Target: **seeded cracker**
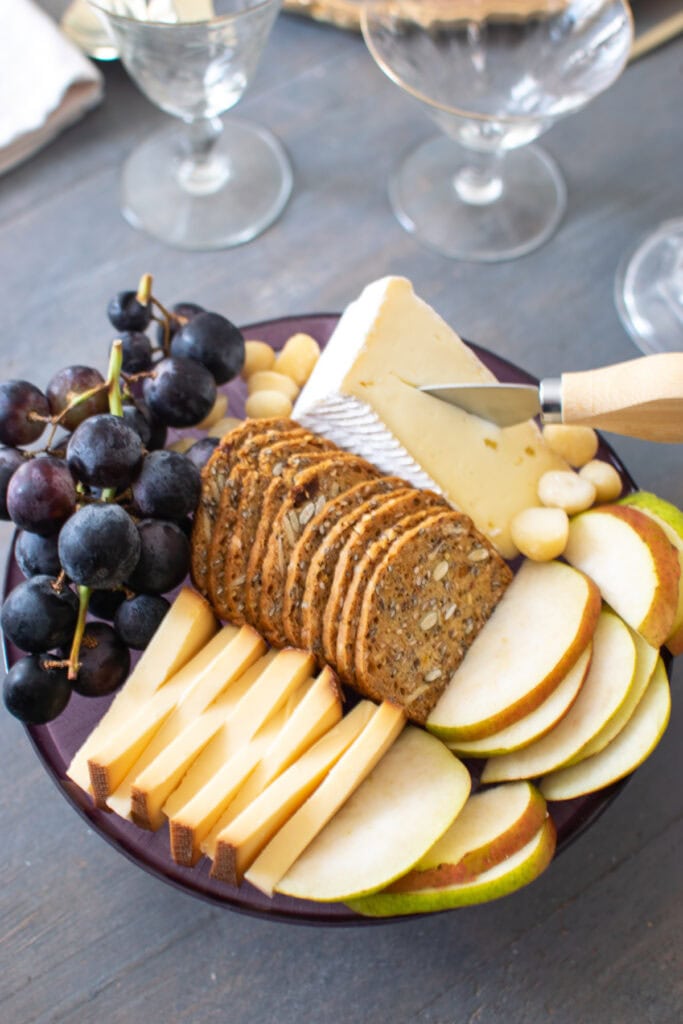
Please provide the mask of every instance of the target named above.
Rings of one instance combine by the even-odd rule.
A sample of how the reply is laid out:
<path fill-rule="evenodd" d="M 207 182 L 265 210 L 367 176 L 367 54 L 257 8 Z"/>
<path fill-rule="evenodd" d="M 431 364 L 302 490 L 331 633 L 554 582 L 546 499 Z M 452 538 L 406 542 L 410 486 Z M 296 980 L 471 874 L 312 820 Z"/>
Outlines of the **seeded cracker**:
<path fill-rule="evenodd" d="M 204 596 L 208 596 L 208 573 L 211 541 L 218 512 L 223 488 L 233 466 L 235 453 L 243 442 L 247 441 L 250 437 L 267 429 L 282 432 L 299 426 L 288 419 L 271 419 L 267 420 L 247 420 L 224 436 L 202 471 L 202 487 L 199 503 L 194 516 L 191 551 L 192 555 L 192 576 L 196 587 Z"/>
<path fill-rule="evenodd" d="M 339 553 L 322 618 L 322 647 L 325 659 L 335 665 L 337 649 L 337 637 L 346 593 L 358 564 L 373 543 L 386 534 L 406 515 L 423 510 L 449 510 L 450 506 L 445 499 L 433 492 L 417 490 L 411 487 L 403 492 L 390 494 L 372 511 L 364 515 L 354 524 L 347 540 Z M 346 681 L 352 681 L 351 668 Z"/>
<path fill-rule="evenodd" d="M 513 577 L 509 568 L 467 516 L 453 511 L 438 513 L 404 533 L 391 546 L 374 571 L 365 590 L 356 640 L 355 685 L 358 691 L 377 702 L 388 699 L 400 705 L 411 720 L 423 724 L 479 632 L 492 613 Z"/>
<path fill-rule="evenodd" d="M 247 469 L 256 465 L 259 454 L 262 449 L 284 438 L 311 436 L 309 432 L 293 423 L 288 430 L 265 430 L 249 436 L 233 449 L 232 467 L 224 483 L 210 541 L 209 558 L 207 574 L 207 585 L 208 595 L 220 617 L 227 617 L 227 612 L 223 607 L 221 582 L 220 577 L 235 523 L 237 506 L 239 502 L 244 475 Z"/>
<path fill-rule="evenodd" d="M 331 501 L 306 524 L 293 550 L 287 572 L 283 608 L 283 627 L 288 640 L 296 647 L 306 647 L 315 651 L 313 644 L 317 643 L 317 653 L 322 653 L 318 631 L 309 627 L 307 633 L 304 626 L 308 604 L 302 604 L 307 586 L 312 586 L 316 595 L 323 592 L 328 574 L 331 579 L 340 547 L 339 540 L 340 532 L 365 511 L 369 511 L 386 493 L 408 486 L 397 477 L 383 477 L 357 485 Z"/>
<path fill-rule="evenodd" d="M 381 477 L 379 471 L 365 460 L 353 454 L 339 452 L 316 465 L 303 470 L 294 477 L 293 483 L 273 520 L 263 558 L 259 618 L 266 639 L 279 647 L 287 643 L 282 621 L 282 615 L 287 572 L 296 543 L 303 529 L 316 513 L 322 511 L 328 502 L 357 485 Z"/>

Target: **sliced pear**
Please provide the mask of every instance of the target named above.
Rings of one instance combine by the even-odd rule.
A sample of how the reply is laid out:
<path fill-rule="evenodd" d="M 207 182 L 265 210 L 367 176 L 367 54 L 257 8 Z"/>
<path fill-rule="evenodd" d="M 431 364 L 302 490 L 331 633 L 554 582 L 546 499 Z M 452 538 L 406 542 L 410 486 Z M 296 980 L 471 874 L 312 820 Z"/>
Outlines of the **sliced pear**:
<path fill-rule="evenodd" d="M 401 709 L 385 701 L 377 709 L 367 725 L 310 797 L 281 828 L 244 874 L 247 880 L 262 892 L 271 895 L 278 884 L 297 859 L 369 774 L 398 737 L 405 725 L 405 718 Z"/>
<path fill-rule="evenodd" d="M 681 569 L 678 554 L 659 525 L 641 509 L 625 505 L 603 505 L 578 515 L 571 522 L 565 557 L 570 564 L 583 571 L 595 581 L 607 603 L 652 646 L 660 647 L 671 634 L 678 606 Z"/>
<path fill-rule="evenodd" d="M 531 841 L 543 824 L 547 814 L 546 804 L 538 789 L 527 781 L 506 783 L 478 792 L 469 798 L 449 829 L 409 872 L 388 887 L 387 892 L 408 892 L 424 889 L 430 889 L 466 882 L 491 869 Z"/>
<path fill-rule="evenodd" d="M 671 632 L 664 643 L 673 656 L 683 653 L 683 510 L 649 492 L 638 491 L 625 497 L 620 503 L 636 507 L 651 517 L 663 530 L 670 542 L 677 549 L 681 574 L 679 584 L 678 604 Z"/>
<path fill-rule="evenodd" d="M 202 597 L 189 588 L 182 588 L 122 689 L 116 695 L 113 702 L 74 756 L 67 770 L 68 777 L 83 789 L 91 792 L 88 760 L 98 748 L 106 745 L 111 737 L 139 708 L 144 701 L 163 685 L 199 652 L 216 632 L 218 625 L 212 609 Z"/>
<path fill-rule="evenodd" d="M 586 648 L 595 630 L 601 603 L 597 587 L 583 574 L 560 562 L 536 563 L 527 561 L 522 566 L 491 617 L 477 637 L 428 718 L 427 728 L 447 741 L 481 739 L 499 732 L 538 708 L 560 683 Z"/>
<path fill-rule="evenodd" d="M 227 734 L 227 742 L 236 746 L 247 742 L 264 723 L 284 705 L 288 698 L 304 681 L 310 673 L 314 663 L 312 655 L 306 652 L 288 649 L 280 651 L 248 689 L 235 707 L 229 697 L 227 703 L 217 702 L 205 710 L 199 717 L 185 726 L 134 779 L 131 788 L 131 818 L 141 827 L 157 830 L 166 820 L 161 808 L 200 753 L 220 730 Z"/>
<path fill-rule="evenodd" d="M 503 754 L 527 746 L 549 732 L 571 708 L 579 693 L 588 671 L 592 655 L 592 642 L 586 649 L 558 686 L 538 708 L 500 732 L 480 740 L 462 741 L 451 741 L 448 745 L 453 751 L 463 756 L 480 758 Z"/>
<path fill-rule="evenodd" d="M 327 902 L 344 901 L 378 890 L 406 872 L 438 839 L 461 811 L 470 792 L 471 782 L 468 770 L 439 740 L 420 729 L 408 726 L 367 777 L 299 857 L 275 887 L 278 892 L 304 899 Z"/>
<path fill-rule="evenodd" d="M 453 885 L 404 893 L 383 892 L 347 902 L 350 908 L 366 916 L 381 917 L 431 912 L 487 902 L 508 895 L 535 880 L 547 867 L 552 859 L 556 844 L 556 830 L 551 818 L 547 817 L 538 832 L 527 844 L 494 867 L 477 875 L 469 881 Z"/>
<path fill-rule="evenodd" d="M 548 733 L 538 741 L 520 750 L 489 759 L 482 774 L 482 783 L 539 777 L 565 764 L 604 727 L 612 720 L 626 700 L 635 677 L 636 663 L 636 652 L 631 633 L 619 617 L 608 611 L 602 611 L 594 637 L 592 662 L 579 696 L 567 715 Z"/>
<path fill-rule="evenodd" d="M 337 677 L 329 667 L 325 666 L 311 688 L 303 697 L 255 769 L 217 823 L 218 832 L 242 812 L 267 786 L 292 764 L 321 737 L 340 721 L 343 712 Z"/>
<path fill-rule="evenodd" d="M 597 753 L 609 744 L 625 726 L 633 714 L 648 686 L 656 667 L 659 657 L 659 650 L 650 646 L 639 634 L 631 629 L 631 634 L 636 650 L 636 665 L 634 679 L 625 700 L 615 715 L 575 756 L 568 761 L 567 765 L 575 763 Z"/>
<path fill-rule="evenodd" d="M 566 800 L 599 790 L 625 777 L 642 764 L 658 744 L 668 724 L 671 704 L 670 689 L 664 666 L 660 659 L 645 693 L 628 723 L 618 735 L 601 752 L 570 767 L 564 768 L 545 777 L 541 784 L 541 790 L 547 800 Z"/>
<path fill-rule="evenodd" d="M 125 816 L 130 815 L 130 795 L 132 780 L 166 748 L 188 723 L 194 721 L 216 696 L 228 687 L 264 652 L 265 642 L 249 625 L 238 630 L 227 626 L 188 664 L 154 695 L 150 701 L 141 705 L 136 716 L 123 723 L 104 748 L 96 749 L 88 760 L 91 782 L 98 799 Z M 140 730 L 146 730 L 147 742 L 140 743 Z M 117 789 L 117 796 L 109 802 Z"/>
<path fill-rule="evenodd" d="M 211 876 L 233 884 L 239 884 L 245 871 L 277 832 L 306 800 L 373 718 L 378 708 L 370 701 L 361 701 L 357 706 L 277 778 L 239 815 L 217 834 L 212 833 L 201 848 L 214 859 Z"/>

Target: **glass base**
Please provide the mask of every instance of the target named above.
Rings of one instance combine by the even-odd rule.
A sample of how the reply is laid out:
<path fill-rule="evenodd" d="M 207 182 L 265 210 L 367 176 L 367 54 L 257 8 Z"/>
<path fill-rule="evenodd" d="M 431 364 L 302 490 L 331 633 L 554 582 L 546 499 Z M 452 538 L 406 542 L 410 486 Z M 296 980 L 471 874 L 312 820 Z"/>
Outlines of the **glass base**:
<path fill-rule="evenodd" d="M 463 180 L 474 157 L 447 136 L 440 136 L 424 143 L 410 153 L 390 182 L 389 190 L 392 206 L 401 225 L 421 242 L 445 256 L 466 261 L 493 262 L 512 259 L 530 252 L 551 237 L 561 219 L 566 206 L 566 187 L 555 162 L 539 147 L 529 146 L 506 153 L 499 164 L 502 182 L 487 195 L 484 191 L 469 201 L 463 199 Z"/>
<path fill-rule="evenodd" d="M 212 164 L 220 167 L 222 172 L 202 184 L 201 173 L 192 174 L 189 169 L 187 138 L 182 128 L 175 124 L 153 135 L 135 150 L 124 165 L 121 186 L 122 212 L 130 224 L 173 246 L 194 251 L 227 248 L 248 242 L 272 224 L 284 208 L 292 190 L 292 172 L 288 158 L 280 142 L 265 128 L 245 121 L 229 119 L 224 122 L 224 130 L 217 140 L 211 154 Z"/>
<path fill-rule="evenodd" d="M 646 353 L 683 351 L 683 218 L 665 222 L 656 230 L 648 235 L 622 263 L 617 273 L 615 288 L 615 301 L 622 323 L 639 349 Z"/>

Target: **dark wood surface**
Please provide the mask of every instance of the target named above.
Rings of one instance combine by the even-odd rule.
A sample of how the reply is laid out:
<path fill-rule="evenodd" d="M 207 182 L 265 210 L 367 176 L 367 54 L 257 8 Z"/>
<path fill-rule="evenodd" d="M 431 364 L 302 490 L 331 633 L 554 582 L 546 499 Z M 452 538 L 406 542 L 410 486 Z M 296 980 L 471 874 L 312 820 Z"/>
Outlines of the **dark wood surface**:
<path fill-rule="evenodd" d="M 130 147 L 166 119 L 134 89 L 120 65 L 103 66 L 107 91 L 104 105 L 35 158 L 0 180 L 0 374 L 46 382 L 54 370 L 75 361 L 104 366 L 110 332 L 104 312 L 109 295 L 151 270 L 161 300 L 194 299 L 243 322 L 298 312 L 341 309 L 370 279 L 400 272 L 464 335 L 542 376 L 629 358 L 637 354 L 617 319 L 612 296 L 615 267 L 644 231 L 683 211 L 681 108 L 683 39 L 634 64 L 608 93 L 549 132 L 544 143 L 563 168 L 569 191 L 568 213 L 555 237 L 535 254 L 491 267 L 453 263 L 422 249 L 393 219 L 386 196 L 386 178 L 404 150 L 433 132 L 429 122 L 374 66 L 358 37 L 284 16 L 279 20 L 257 78 L 237 112 L 271 126 L 285 142 L 295 169 L 295 193 L 281 220 L 262 237 L 241 249 L 211 254 L 178 253 L 136 232 L 121 219 L 117 205 L 118 171 Z M 367 1022 L 374 1024 L 672 1024 L 683 1019 L 683 826 L 681 664 L 674 669 L 674 712 L 665 740 L 600 821 L 528 889 L 495 904 L 426 919 L 358 929 L 309 929 L 251 919 L 203 904 L 150 877 L 95 836 L 57 792 L 35 757 L 19 723 L 0 713 L 1 786 L 0 791 L 0 1020 L 5 1024 L 37 1022 L 207 1024 Z M 680 448 L 615 439 L 615 447 L 641 486 L 683 506 L 683 461 Z M 64 4 L 54 0 L 44 5 L 56 14 Z M 11 534 L 3 523 L 3 551 Z"/>

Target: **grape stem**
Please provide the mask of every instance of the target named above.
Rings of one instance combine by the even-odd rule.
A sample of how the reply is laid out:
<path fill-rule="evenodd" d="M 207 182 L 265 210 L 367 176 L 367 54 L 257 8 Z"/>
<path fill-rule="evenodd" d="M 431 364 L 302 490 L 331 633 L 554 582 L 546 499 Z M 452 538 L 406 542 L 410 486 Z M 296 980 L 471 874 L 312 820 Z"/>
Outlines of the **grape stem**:
<path fill-rule="evenodd" d="M 168 356 L 170 349 L 170 328 L 172 317 L 171 313 L 152 295 L 151 301 L 153 306 L 156 306 L 162 315 L 162 320 L 154 316 L 153 319 L 162 324 L 164 334 L 163 347 L 164 355 Z"/>
<path fill-rule="evenodd" d="M 143 306 L 147 306 L 150 302 L 153 279 L 151 274 L 146 273 L 141 276 L 136 295 L 138 302 Z"/>
<path fill-rule="evenodd" d="M 79 611 L 68 662 L 68 668 L 67 677 L 71 682 L 77 678 L 80 665 L 79 664 L 80 649 L 85 630 L 87 614 L 91 592 L 90 587 L 78 586 L 79 604 Z"/>

